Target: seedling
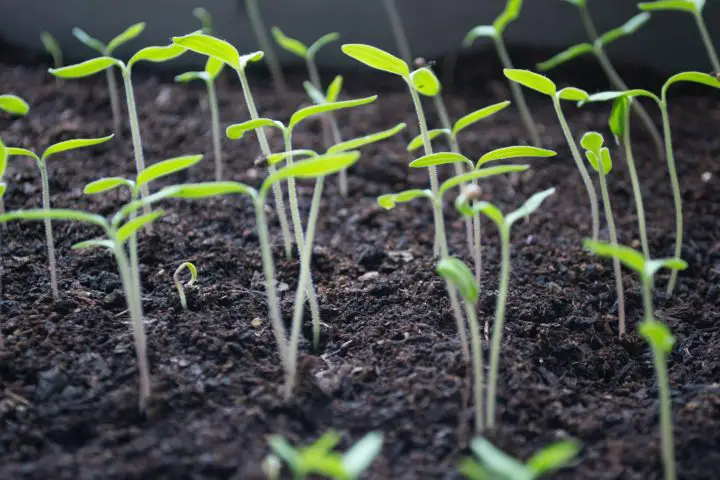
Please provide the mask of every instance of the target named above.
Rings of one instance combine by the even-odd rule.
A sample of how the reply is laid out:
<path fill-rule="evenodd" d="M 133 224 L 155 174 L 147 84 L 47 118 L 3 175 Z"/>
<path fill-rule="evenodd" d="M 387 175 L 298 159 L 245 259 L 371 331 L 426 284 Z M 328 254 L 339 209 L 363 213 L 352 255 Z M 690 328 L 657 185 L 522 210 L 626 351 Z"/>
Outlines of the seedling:
<path fill-rule="evenodd" d="M 612 162 L 609 149 L 603 146 L 604 140 L 601 134 L 594 132 L 588 132 L 582 138 L 581 143 L 586 152 L 586 156 L 593 169 L 597 172 L 600 180 L 601 192 L 610 238 L 611 245 L 618 245 L 617 236 L 610 198 L 608 191 L 606 176 L 612 169 Z M 614 268 L 616 284 L 616 291 L 618 302 L 619 334 L 622 337 L 625 333 L 625 308 L 624 291 L 620 261 L 616 258 L 614 261 Z"/>
<path fill-rule="evenodd" d="M 268 438 L 269 445 L 275 456 L 279 457 L 288 466 L 296 480 L 305 479 L 312 475 L 320 475 L 336 480 L 356 480 L 372 463 L 381 452 L 383 441 L 383 435 L 379 432 L 368 433 L 344 454 L 334 451 L 340 441 L 340 437 L 335 431 L 328 431 L 308 447 L 294 448 L 283 436 L 273 435 Z"/>
<path fill-rule="evenodd" d="M 1 110 L 12 115 L 23 116 L 29 112 L 29 105 L 21 98 L 15 95 L 9 94 L 0 95 L 0 110 Z M 2 144 L 2 153 L 0 153 L 0 166 L 2 167 L 0 170 L 0 182 L 2 182 L 7 163 L 7 152 L 0 138 L 0 144 Z M 0 214 L 5 214 L 5 209 L 3 195 L 0 195 Z"/>
<path fill-rule="evenodd" d="M 208 35 L 213 35 L 213 20 L 211 15 L 204 7 L 198 7 L 193 10 L 192 15 L 197 18 L 201 25 L 201 33 Z"/>
<path fill-rule="evenodd" d="M 512 457 L 496 447 L 486 439 L 481 437 L 473 440 L 470 448 L 479 460 L 479 462 L 474 458 L 465 458 L 460 464 L 458 468 L 461 474 L 469 480 L 536 480 L 568 466 L 577 456 L 581 449 L 580 443 L 572 439 L 559 441 L 545 447 L 533 455 L 526 463 Z"/>
<path fill-rule="evenodd" d="M 223 62 L 236 71 L 241 83 L 246 104 L 252 121 L 256 121 L 260 118 L 254 101 L 245 70 L 248 64 L 260 61 L 264 57 L 264 53 L 260 51 L 241 56 L 235 47 L 223 40 L 207 35 L 194 33 L 181 37 L 173 37 L 173 43 L 200 54 L 215 58 Z M 289 259 L 292 255 L 292 235 L 286 213 L 281 183 L 276 182 L 273 187 L 274 200 L 281 228 L 286 255 Z M 267 158 L 272 154 L 268 141 L 261 125 L 255 131 L 257 135 L 262 154 Z M 275 167 L 271 165 L 270 170 L 271 175 L 275 173 Z"/>
<path fill-rule="evenodd" d="M 53 155 L 64 152 L 97 145 L 108 141 L 113 138 L 113 134 L 109 136 L 95 139 L 77 139 L 60 142 L 50 146 L 39 156 L 32 151 L 20 148 L 8 148 L 6 151 L 8 156 L 29 156 L 35 160 L 41 175 L 41 182 L 43 211 L 50 211 L 50 196 L 47 163 L 47 159 Z M 47 216 L 44 220 L 52 294 L 55 301 L 59 300 L 59 294 L 57 281 L 55 247 L 51 222 L 52 216 Z"/>
<path fill-rule="evenodd" d="M 52 58 L 54 68 L 59 68 L 63 66 L 63 55 L 62 50 L 55 38 L 48 32 L 45 31 L 41 33 L 41 40 L 45 49 Z"/>
<path fill-rule="evenodd" d="M 183 310 L 187 311 L 188 307 L 185 292 L 185 288 L 193 285 L 197 282 L 198 274 L 196 266 L 191 262 L 182 262 L 173 274 L 173 281 L 178 293 L 181 305 Z M 186 269 L 189 271 L 191 276 L 189 281 L 183 285 L 181 278 L 181 273 Z"/>
<path fill-rule="evenodd" d="M 621 26 L 599 35 L 584 0 L 565 0 L 577 7 L 590 42 L 575 45 L 567 49 L 548 60 L 537 65 L 538 71 L 547 71 L 580 56 L 591 53 L 595 56 L 614 89 L 621 90 L 628 90 L 628 86 L 615 69 L 605 51 L 606 46 L 620 39 L 631 36 L 647 23 L 650 18 L 650 14 L 644 13 L 636 15 Z M 645 128 L 654 142 L 658 155 L 662 155 L 663 150 L 661 137 L 652 119 L 645 109 L 639 103 L 634 105 L 634 110 L 643 123 Z"/>
<path fill-rule="evenodd" d="M 667 357 L 671 352 L 675 341 L 668 327 L 663 323 L 655 319 L 652 302 L 654 276 L 660 269 L 665 268 L 675 271 L 687 269 L 687 263 L 679 258 L 667 258 L 655 260 L 645 257 L 634 249 L 625 246 L 608 244 L 603 242 L 594 242 L 586 239 L 584 245 L 592 252 L 601 256 L 617 258 L 627 267 L 639 274 L 642 282 L 642 291 L 644 310 L 644 319 L 638 326 L 639 333 L 650 343 L 657 379 L 660 404 L 662 449 L 665 474 L 665 480 L 676 480 L 676 472 L 672 423 L 672 413 L 667 366 Z"/>
<path fill-rule="evenodd" d="M 0 141 L 0 209 L 0 215 L 5 214 L 3 198 L 6 192 L 7 186 L 3 179 L 7 164 L 7 150 L 1 138 Z M 1 234 L 0 236 L 0 301 L 2 298 L 2 283 L 4 271 L 1 253 L 2 249 Z M 0 334 L 0 339 L 2 338 Z"/>
<path fill-rule="evenodd" d="M 186 83 L 195 80 L 201 80 L 205 82 L 208 94 L 208 103 L 210 108 L 214 158 L 215 162 L 215 180 L 220 182 L 223 178 L 223 167 L 220 126 L 219 111 L 215 86 L 215 80 L 223 69 L 224 63 L 213 57 L 208 57 L 204 70 L 200 72 L 187 72 L 175 77 L 175 82 Z"/>
<path fill-rule="evenodd" d="M 286 95 L 287 91 L 287 84 L 281 67 L 275 52 L 268 36 L 258 4 L 257 0 L 245 0 L 246 11 L 248 15 L 256 40 L 261 51 L 263 51 L 270 70 L 276 92 L 281 97 Z"/>
<path fill-rule="evenodd" d="M 520 208 L 509 214 L 505 215 L 494 205 L 485 201 L 471 203 L 466 193 L 459 195 L 456 200 L 456 207 L 463 215 L 470 216 L 479 212 L 484 214 L 496 224 L 500 233 L 501 255 L 501 267 L 499 283 L 499 290 L 496 302 L 495 319 L 492 330 L 490 357 L 490 365 L 487 394 L 486 409 L 486 424 L 488 428 L 494 428 L 495 424 L 496 396 L 500 351 L 504 327 L 506 306 L 510 271 L 510 235 L 513 224 L 535 212 L 546 199 L 556 191 L 552 188 L 532 195 Z"/>
<path fill-rule="evenodd" d="M 105 44 L 87 34 L 84 30 L 76 27 L 72 31 L 74 36 L 83 43 L 103 56 L 112 57 L 115 49 L 139 36 L 145 30 L 145 23 L 141 22 L 130 26 L 124 31 Z M 116 79 L 114 69 L 108 68 L 106 72 L 114 129 L 118 135 L 122 129 L 122 116 Z"/>
<path fill-rule="evenodd" d="M 720 62 L 702 14 L 705 6 L 705 0 L 655 0 L 657 1 L 639 3 L 638 7 L 645 12 L 666 11 L 677 11 L 691 13 L 695 19 L 698 29 L 714 71 L 720 72 Z"/>
<path fill-rule="evenodd" d="M 460 294 L 463 299 L 465 312 L 468 320 L 472 353 L 473 388 L 475 400 L 475 423 L 476 431 L 480 432 L 483 428 L 483 389 L 484 377 L 483 354 L 481 339 L 481 335 L 476 312 L 479 288 L 474 279 L 472 271 L 460 260 L 455 257 L 446 257 L 437 264 L 436 272 L 443 277 L 447 283 L 452 285 Z"/>
<path fill-rule="evenodd" d="M 495 48 L 503 66 L 506 69 L 515 69 L 506 47 L 503 35 L 508 26 L 518 18 L 523 4 L 523 0 L 508 0 L 502 13 L 495 20 L 492 25 L 484 25 L 475 27 L 468 33 L 463 41 L 463 47 L 470 47 L 479 37 L 488 37 L 493 40 Z M 531 138 L 533 144 L 538 147 L 542 145 L 542 142 L 537 127 L 522 90 L 515 82 L 510 82 L 510 86 L 514 100 L 517 105 L 526 129 Z"/>
<path fill-rule="evenodd" d="M 662 87 L 660 97 L 646 90 L 636 89 L 625 91 L 597 93 L 589 97 L 586 102 L 606 101 L 615 100 L 622 97 L 627 98 L 644 97 L 651 98 L 660 107 L 662 117 L 665 147 L 665 155 L 671 180 L 676 222 L 675 250 L 674 257 L 679 258 L 682 252 L 683 232 L 683 223 L 682 200 L 677 171 L 675 165 L 675 160 L 672 142 L 672 134 L 668 108 L 668 93 L 671 86 L 677 83 L 684 82 L 696 83 L 720 89 L 720 80 L 712 75 L 699 72 L 684 72 L 671 76 Z M 677 270 L 673 270 L 666 291 L 667 295 L 672 295 L 677 281 Z"/>
<path fill-rule="evenodd" d="M 592 239 L 597 240 L 599 233 L 599 210 L 596 191 L 592 180 L 581 156 L 576 142 L 564 115 L 561 104 L 561 100 L 574 101 L 586 101 L 589 96 L 587 92 L 574 87 L 568 87 L 558 90 L 554 82 L 545 76 L 526 70 L 517 70 L 505 69 L 504 73 L 511 81 L 551 97 L 558 119 L 588 195 L 591 209 L 592 227 Z"/>
<path fill-rule="evenodd" d="M 407 64 L 412 63 L 412 55 L 409 43 L 403 24 L 402 19 L 398 11 L 395 0 L 383 0 L 383 4 L 392 30 L 400 58 Z"/>

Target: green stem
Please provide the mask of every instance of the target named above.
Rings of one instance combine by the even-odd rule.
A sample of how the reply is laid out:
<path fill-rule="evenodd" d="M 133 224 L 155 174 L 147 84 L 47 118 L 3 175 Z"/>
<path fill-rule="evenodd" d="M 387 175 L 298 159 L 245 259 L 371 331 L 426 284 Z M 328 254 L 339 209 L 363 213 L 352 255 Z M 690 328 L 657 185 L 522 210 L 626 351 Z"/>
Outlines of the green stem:
<path fill-rule="evenodd" d="M 138 301 L 142 304 L 140 271 L 138 249 L 138 236 L 139 232 L 132 234 L 128 240 L 129 262 L 129 266 L 133 284 L 138 285 L 139 292 Z M 137 200 L 137 196 L 139 195 L 139 190 L 131 193 L 130 201 L 132 202 Z M 133 210 L 129 215 L 128 221 L 135 219 L 137 215 L 137 211 Z"/>
<path fill-rule="evenodd" d="M 469 363 L 471 358 L 464 319 L 458 294 L 456 287 L 446 280 L 445 284 L 450 300 L 452 312 L 456 322 L 456 327 L 458 331 L 458 335 L 463 359 L 466 363 Z"/>
<path fill-rule="evenodd" d="M 509 82 L 512 94 L 521 116 L 523 122 L 527 131 L 531 138 L 532 143 L 537 147 L 542 147 L 542 142 L 537 127 L 522 90 L 517 82 Z M 504 40 L 501 35 L 496 35 L 494 38 L 497 52 L 502 64 L 505 69 L 514 69 L 513 64 L 505 46 Z"/>
<path fill-rule="evenodd" d="M 473 228 L 472 218 L 466 217 L 464 218 L 467 244 L 470 253 L 473 254 L 474 249 Z M 460 153 L 459 146 L 457 140 L 454 136 L 451 136 L 450 145 L 451 151 L 454 153 Z M 453 164 L 455 173 L 456 176 L 465 173 L 465 171 L 463 163 L 457 162 Z M 444 102 L 440 101 L 437 105 L 444 109 Z M 442 113 L 441 116 L 441 122 L 444 122 Z M 447 127 L 443 126 L 443 128 L 450 128 L 452 127 Z M 445 113 L 445 117 L 447 118 L 447 113 Z M 449 126 L 449 117 L 447 120 Z"/>
<path fill-rule="evenodd" d="M 133 146 L 137 174 L 141 173 L 145 168 L 144 156 L 142 146 L 140 129 L 138 115 L 135 102 L 134 91 L 131 79 L 131 69 L 127 68 L 123 68 L 122 73 L 126 95 L 126 99 Z M 149 193 L 147 183 L 141 187 L 141 197 L 146 197 Z M 143 214 L 150 214 L 150 205 L 143 205 Z M 148 230 L 151 231 L 151 224 L 148 224 Z"/>
<path fill-rule="evenodd" d="M 664 469 L 664 476 L 665 480 L 674 480 L 677 478 L 676 471 L 672 419 L 672 410 L 667 367 L 667 359 L 664 353 L 653 347 L 653 359 L 658 383 L 660 404 L 662 449 Z"/>
<path fill-rule="evenodd" d="M 505 310 L 506 306 L 510 271 L 510 234 L 509 227 L 502 225 L 500 229 L 501 255 L 501 267 L 499 283 L 499 290 L 496 303 L 495 320 L 493 327 L 491 342 L 489 374 L 486 407 L 486 419 L 488 428 L 494 428 L 495 424 L 496 396 L 498 378 L 500 354 L 505 318 Z"/>
<path fill-rule="evenodd" d="M 211 121 L 213 141 L 213 146 L 215 165 L 215 180 L 220 182 L 223 178 L 223 164 L 221 144 L 220 128 L 219 111 L 217 101 L 216 88 L 215 90 L 214 80 L 210 79 L 206 81 L 208 93 L 208 100 L 210 105 Z"/>
<path fill-rule="evenodd" d="M 638 176 L 634 160 L 632 147 L 629 116 L 630 116 L 629 109 L 625 110 L 625 117 L 623 121 L 625 125 L 623 136 L 623 142 L 627 164 L 631 179 L 638 219 L 638 224 L 641 243 L 643 254 L 646 258 L 651 258 L 650 255 L 645 217 L 645 213 L 642 195 Z"/>
<path fill-rule="evenodd" d="M 697 25 L 705 47 L 710 61 L 715 72 L 720 72 L 720 60 L 718 59 L 718 55 L 716 51 L 701 12 L 697 12 L 694 14 Z"/>
<path fill-rule="evenodd" d="M 51 285 L 51 289 L 54 301 L 58 301 L 59 297 L 56 268 L 56 258 L 53 233 L 51 220 L 47 217 L 44 222 L 45 233 L 46 237 Z M 46 162 L 41 160 L 37 162 L 40 169 L 42 188 L 42 199 L 43 209 L 46 211 L 50 210 L 50 197 L 48 175 Z"/>
<path fill-rule="evenodd" d="M 289 200 L 291 216 L 298 254 L 301 256 L 304 248 L 304 234 L 296 189 L 296 185 L 295 178 L 291 176 L 287 179 Z M 286 156 L 286 164 L 289 166 L 293 165 L 292 144 L 292 131 L 287 130 L 284 136 Z"/>
<path fill-rule="evenodd" d="M 395 3 L 395 0 L 384 0 L 384 4 L 387 14 L 400 56 L 408 64 L 412 64 L 412 55 L 408 40 L 404 29 L 403 24 Z"/>
<path fill-rule="evenodd" d="M 276 92 L 281 96 L 285 96 L 287 92 L 287 86 L 284 75 L 276 54 L 268 37 L 261 13 L 257 4 L 257 0 L 246 0 L 246 10 L 251 23 L 252 28 L 260 49 L 264 52 L 266 60 L 270 70 Z"/>
<path fill-rule="evenodd" d="M 476 213 L 472 218 L 474 245 L 473 252 L 475 272 L 475 278 L 479 289 L 480 285 L 482 273 L 481 229 L 481 223 L 480 214 Z"/>
<path fill-rule="evenodd" d="M 674 255 L 677 258 L 681 258 L 683 237 L 683 221 L 682 200 L 672 143 L 672 135 L 669 116 L 667 101 L 664 94 L 661 103 L 661 109 L 665 141 L 666 154 L 668 169 L 671 180 L 676 223 L 676 231 Z M 677 281 L 678 274 L 678 270 L 673 268 L 666 292 L 668 296 L 672 295 Z"/>
<path fill-rule="evenodd" d="M 606 176 L 600 163 L 598 172 L 600 179 L 601 193 L 603 201 L 606 219 L 609 231 L 611 244 L 615 247 L 618 245 L 615 225 L 611 202 L 607 186 Z M 619 336 L 621 337 L 625 335 L 626 328 L 625 307 L 624 288 L 622 278 L 622 273 L 620 261 L 618 257 L 614 255 L 613 260 L 616 285 L 616 292 L 618 301 L 619 323 Z"/>
<path fill-rule="evenodd" d="M 553 96 L 553 102 L 556 113 L 575 162 L 580 174 L 590 201 L 592 222 L 592 237 L 593 241 L 597 241 L 599 236 L 599 212 L 597 194 L 592 180 L 586 167 L 584 162 L 581 157 L 579 150 L 563 113 L 560 101 L 557 96 Z"/>
<path fill-rule="evenodd" d="M 114 70 L 112 68 L 108 68 L 106 72 L 111 108 L 113 119 L 114 130 L 117 136 L 122 134 L 122 117 L 120 107 L 119 97 L 116 78 Z"/>
<path fill-rule="evenodd" d="M 483 389 L 484 377 L 483 354 L 480 329 L 475 309 L 476 307 L 473 303 L 465 301 L 465 308 L 469 324 L 472 349 L 474 387 L 475 407 L 475 421 L 476 433 L 480 433 L 484 427 L 483 416 Z"/>
<path fill-rule="evenodd" d="M 186 297 L 182 283 L 183 282 L 177 281 L 175 283 L 176 288 L 178 292 L 179 299 L 183 310 L 185 311 L 188 309 Z"/>
<path fill-rule="evenodd" d="M 279 182 L 272 185 L 275 205 L 281 228 L 283 238 L 286 257 L 291 259 L 292 255 L 292 236 L 287 217 L 281 184 Z M 252 120 L 257 120 L 259 117 L 245 72 L 241 68 L 237 72 L 241 83 L 244 96 L 249 113 Z M 262 153 L 265 157 L 269 157 L 271 153 L 268 141 L 263 128 L 257 128 L 256 132 Z M 275 173 L 276 169 L 274 165 L 270 165 L 268 168 L 271 175 Z"/>

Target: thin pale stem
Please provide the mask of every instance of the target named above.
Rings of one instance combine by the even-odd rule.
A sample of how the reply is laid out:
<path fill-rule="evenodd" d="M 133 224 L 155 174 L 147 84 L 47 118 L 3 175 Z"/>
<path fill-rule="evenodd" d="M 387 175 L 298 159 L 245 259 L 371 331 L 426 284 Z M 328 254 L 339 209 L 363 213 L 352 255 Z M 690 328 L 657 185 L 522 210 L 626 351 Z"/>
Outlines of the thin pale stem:
<path fill-rule="evenodd" d="M 560 101 L 555 95 L 553 101 L 556 113 L 575 162 L 580 174 L 590 201 L 592 222 L 592 237 L 593 241 L 597 241 L 599 236 L 599 211 L 597 195 L 593 182 L 578 149 L 577 145 L 563 113 Z"/>
<path fill-rule="evenodd" d="M 509 82 L 512 94 L 526 129 L 531 138 L 532 143 L 537 147 L 542 147 L 542 142 L 537 127 L 521 87 L 515 82 Z M 515 68 L 508 53 L 502 36 L 498 35 L 494 39 L 497 52 L 502 64 L 504 68 L 509 69 Z"/>
<path fill-rule="evenodd" d="M 698 12 L 694 14 L 698 28 L 710 61 L 715 72 L 720 72 L 720 60 L 718 59 L 718 55 L 713 44 L 712 40 L 701 12 Z"/>
<path fill-rule="evenodd" d="M 463 359 L 466 363 L 469 363 L 471 359 L 470 351 L 465 324 L 460 301 L 456 287 L 446 280 L 445 284 L 450 300 L 452 312 L 456 322 L 456 327 L 458 331 L 458 335 Z"/>
<path fill-rule="evenodd" d="M 474 244 L 472 219 L 465 217 L 464 219 L 466 234 L 466 238 L 469 252 L 473 255 Z M 459 162 L 453 163 L 454 171 L 456 176 L 465 173 L 464 163 Z M 450 140 L 450 147 L 452 152 L 456 153 L 460 153 L 459 145 L 456 138 L 453 135 Z M 440 100 L 440 104 L 444 109 L 444 103 Z M 447 120 L 449 125 L 449 117 Z M 442 127 L 445 128 L 452 128 L 450 127 Z M 442 113 L 441 115 L 440 114 L 442 120 Z M 446 118 L 447 114 L 445 114 Z"/>
<path fill-rule="evenodd" d="M 283 238 L 286 257 L 291 259 L 292 255 L 292 236 L 285 208 L 285 203 L 283 197 L 282 185 L 278 182 L 272 185 L 275 205 L 281 228 Z M 244 96 L 249 113 L 252 120 L 258 119 L 259 117 L 246 75 L 243 70 L 236 70 L 241 83 Z M 262 153 L 266 157 L 270 156 L 271 152 L 267 138 L 263 128 L 257 128 L 256 132 Z M 274 165 L 270 165 L 268 168 L 271 175 L 277 171 Z"/>
<path fill-rule="evenodd" d="M 114 130 L 117 136 L 122 134 L 122 114 L 120 108 L 120 104 L 117 83 L 114 69 L 108 68 L 106 71 L 107 82 L 113 120 Z"/>
<path fill-rule="evenodd" d="M 55 246 L 51 220 L 47 217 L 44 222 L 45 233 L 46 237 L 51 285 L 52 294 L 55 301 L 59 300 L 59 295 L 57 279 Z M 42 186 L 42 199 L 43 209 L 46 211 L 50 210 L 50 197 L 47 164 L 43 161 L 39 161 L 38 164 L 40 170 Z"/>
<path fill-rule="evenodd" d="M 395 0 L 384 0 L 384 4 L 391 27 L 400 56 L 406 63 L 411 64 L 412 62 L 412 55 L 410 47 L 399 12 L 398 12 Z"/>
<path fill-rule="evenodd" d="M 672 419 L 672 409 L 667 366 L 667 359 L 665 354 L 653 348 L 653 358 L 657 379 L 659 392 L 661 424 L 661 430 L 662 450 L 664 469 L 664 476 L 665 480 L 676 480 L 677 476 L 676 471 Z"/>
<path fill-rule="evenodd" d="M 270 41 L 256 0 L 246 0 L 245 4 L 252 28 L 260 49 L 264 52 L 266 60 L 270 70 L 276 92 L 283 97 L 287 94 L 287 84 L 281 67 L 274 49 Z"/>
<path fill-rule="evenodd" d="M 136 166 L 136 170 L 138 174 L 144 170 L 145 166 L 138 115 L 135 102 L 134 91 L 131 78 L 131 70 L 127 68 L 123 68 L 122 73 L 126 95 L 126 99 L 130 126 L 135 160 Z M 149 194 L 147 183 L 141 187 L 141 196 L 145 197 Z M 144 205 L 143 210 L 144 214 L 150 213 L 150 205 Z M 147 229 L 151 232 L 151 227 L 149 223 Z"/>
<path fill-rule="evenodd" d="M 332 143 L 337 144 L 343 142 L 339 126 L 337 120 L 334 115 L 330 114 L 329 117 L 330 130 L 332 135 Z M 339 189 L 341 196 L 346 197 L 348 196 L 349 187 L 348 186 L 348 181 L 347 170 L 340 170 L 338 177 Z"/>
<path fill-rule="evenodd" d="M 475 278 L 479 289 L 480 287 L 482 272 L 481 228 L 481 223 L 480 214 L 477 213 L 472 217 L 474 246 L 472 250 L 473 254 L 475 271 Z"/>
<path fill-rule="evenodd" d="M 182 282 L 176 280 L 175 285 L 178 292 L 179 300 L 183 310 L 185 311 L 188 309 L 186 296 Z"/>
<path fill-rule="evenodd" d="M 643 255 L 647 258 L 651 258 L 650 255 L 645 217 L 645 213 L 643 201 L 637 170 L 635 165 L 632 147 L 629 116 L 629 109 L 626 110 L 624 122 L 625 126 L 623 136 L 623 143 L 627 165 L 630 174 L 636 208 L 637 212 L 639 233 Z"/>
<path fill-rule="evenodd" d="M 210 79 L 206 81 L 208 93 L 208 101 L 210 106 L 213 146 L 215 165 L 215 180 L 220 182 L 223 178 L 223 165 L 221 141 L 220 128 L 219 111 L 214 80 Z"/>
<path fill-rule="evenodd" d="M 474 388 L 475 420 L 476 433 L 480 433 L 484 427 L 483 416 L 483 389 L 484 377 L 483 352 L 481 340 L 481 335 L 476 312 L 476 307 L 473 303 L 465 301 L 465 310 L 467 315 L 470 332 L 472 351 Z"/>
<path fill-rule="evenodd" d="M 614 270 L 616 285 L 616 291 L 618 303 L 619 335 L 621 337 L 625 335 L 626 328 L 625 307 L 624 288 L 622 278 L 622 273 L 620 261 L 618 257 L 613 257 Z M 603 201 L 606 219 L 608 226 L 611 244 L 614 246 L 618 245 L 615 225 L 611 202 L 607 186 L 606 176 L 601 166 L 598 173 L 600 178 L 601 193 Z"/>
<path fill-rule="evenodd" d="M 676 224 L 674 257 L 681 258 L 682 253 L 683 231 L 683 221 L 682 200 L 678 176 L 676 168 L 672 142 L 672 135 L 667 102 L 664 97 L 661 103 L 661 108 L 665 141 L 665 145 L 668 170 L 670 176 L 674 203 Z M 672 295 L 677 281 L 678 274 L 678 270 L 672 269 L 670 279 L 666 291 L 668 296 Z"/>

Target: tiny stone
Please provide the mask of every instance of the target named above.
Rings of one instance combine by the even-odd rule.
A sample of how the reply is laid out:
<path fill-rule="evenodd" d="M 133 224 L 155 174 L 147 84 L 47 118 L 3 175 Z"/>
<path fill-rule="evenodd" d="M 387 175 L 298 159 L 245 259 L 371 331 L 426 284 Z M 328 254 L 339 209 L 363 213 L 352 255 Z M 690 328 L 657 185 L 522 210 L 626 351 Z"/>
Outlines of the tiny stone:
<path fill-rule="evenodd" d="M 531 234 L 527 236 L 526 241 L 526 245 L 533 245 L 537 243 L 537 239 L 535 235 L 533 235 Z"/>
<path fill-rule="evenodd" d="M 701 176 L 701 180 L 705 183 L 709 182 L 712 178 L 712 176 L 713 176 L 711 172 L 704 172 Z"/>
<path fill-rule="evenodd" d="M 262 324 L 263 322 L 261 318 L 257 317 L 251 321 L 251 326 L 255 328 L 259 328 Z"/>
<path fill-rule="evenodd" d="M 160 108 L 164 108 L 169 106 L 172 101 L 172 93 L 171 89 L 167 87 L 163 87 L 160 91 L 155 100 L 155 104 Z"/>
<path fill-rule="evenodd" d="M 358 280 L 363 282 L 373 280 L 379 277 L 379 272 L 375 271 L 370 271 L 360 276 Z"/>
<path fill-rule="evenodd" d="M 634 248 L 639 248 L 640 246 L 640 241 L 637 239 L 633 239 L 631 243 L 631 246 Z"/>
<path fill-rule="evenodd" d="M 288 284 L 284 282 L 280 282 L 277 288 L 278 292 L 284 292 L 289 290 L 289 286 Z"/>

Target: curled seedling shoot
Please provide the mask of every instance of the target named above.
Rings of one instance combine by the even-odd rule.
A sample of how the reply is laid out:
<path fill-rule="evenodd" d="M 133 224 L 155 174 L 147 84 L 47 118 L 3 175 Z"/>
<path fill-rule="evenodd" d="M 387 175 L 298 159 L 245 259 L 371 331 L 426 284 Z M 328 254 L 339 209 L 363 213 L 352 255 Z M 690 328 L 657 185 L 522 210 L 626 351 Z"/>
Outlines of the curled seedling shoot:
<path fill-rule="evenodd" d="M 258 0 L 245 0 L 246 11 L 250 20 L 251 26 L 258 45 L 261 51 L 265 52 L 265 57 L 268 64 L 275 89 L 277 94 L 283 97 L 287 94 L 287 86 L 284 74 L 270 40 L 258 5 Z"/>
<path fill-rule="evenodd" d="M 558 90 L 554 82 L 545 76 L 526 70 L 513 70 L 505 69 L 503 74 L 513 82 L 551 97 L 555 111 L 576 165 L 580 174 L 588 196 L 591 210 L 592 228 L 592 238 L 597 241 L 599 234 L 599 209 L 596 190 L 587 168 L 581 156 L 576 142 L 564 115 L 561 104 L 562 100 L 579 102 L 587 100 L 589 96 L 587 92 L 574 87 L 568 87 Z"/>
<path fill-rule="evenodd" d="M 513 69 L 514 67 L 506 47 L 504 40 L 504 33 L 508 26 L 518 18 L 523 4 L 523 0 L 508 0 L 502 13 L 495 20 L 491 25 L 484 25 L 475 27 L 468 33 L 463 41 L 463 47 L 470 47 L 479 37 L 488 37 L 493 40 L 495 48 L 503 66 L 506 69 Z M 510 82 L 513 98 L 518 107 L 523 123 L 530 137 L 533 144 L 538 147 L 543 145 L 537 127 L 522 90 L 516 83 Z"/>
<path fill-rule="evenodd" d="M 198 274 L 196 266 L 191 262 L 182 262 L 173 274 L 173 281 L 178 293 L 181 305 L 184 311 L 188 311 L 188 307 L 185 292 L 185 288 L 193 285 L 197 282 Z M 181 274 L 186 268 L 190 273 L 190 279 L 184 286 L 181 278 Z"/>
<path fill-rule="evenodd" d="M 499 208 L 492 204 L 484 201 L 471 203 L 466 195 L 459 195 L 456 200 L 456 208 L 463 215 L 471 216 L 479 212 L 484 214 L 497 225 L 500 235 L 501 257 L 501 267 L 499 283 L 499 290 L 496 302 L 495 319 L 493 323 L 490 356 L 490 362 L 486 406 L 486 424 L 488 428 L 494 428 L 495 424 L 496 396 L 499 367 L 500 352 L 505 320 L 505 313 L 510 273 L 510 239 L 511 229 L 515 222 L 535 212 L 546 199 L 556 191 L 552 188 L 532 195 L 520 208 L 509 214 L 504 215 Z"/>
<path fill-rule="evenodd" d="M 607 186 L 607 175 L 612 171 L 612 162 L 609 149 L 603 146 L 604 142 L 602 135 L 596 132 L 588 132 L 582 137 L 581 144 L 586 151 L 586 157 L 593 168 L 598 174 L 600 182 L 602 199 L 609 232 L 611 245 L 618 245 L 617 236 L 610 197 Z M 618 304 L 619 334 L 621 337 L 625 335 L 625 307 L 624 290 L 621 267 L 619 259 L 614 258 L 614 270 L 616 285 L 616 291 Z"/>
<path fill-rule="evenodd" d="M 687 269 L 687 263 L 679 258 L 650 259 L 633 249 L 625 246 L 585 240 L 584 244 L 587 249 L 596 254 L 604 257 L 617 258 L 623 265 L 639 274 L 642 282 L 642 292 L 644 311 L 644 319 L 638 326 L 639 333 L 647 340 L 651 347 L 657 379 L 660 404 L 662 452 L 665 475 L 665 480 L 673 480 L 677 479 L 676 472 L 673 434 L 672 427 L 672 413 L 667 365 L 667 357 L 671 353 L 674 343 L 674 339 L 666 325 L 655 318 L 652 304 L 654 277 L 660 269 L 665 268 L 675 271 Z"/>

